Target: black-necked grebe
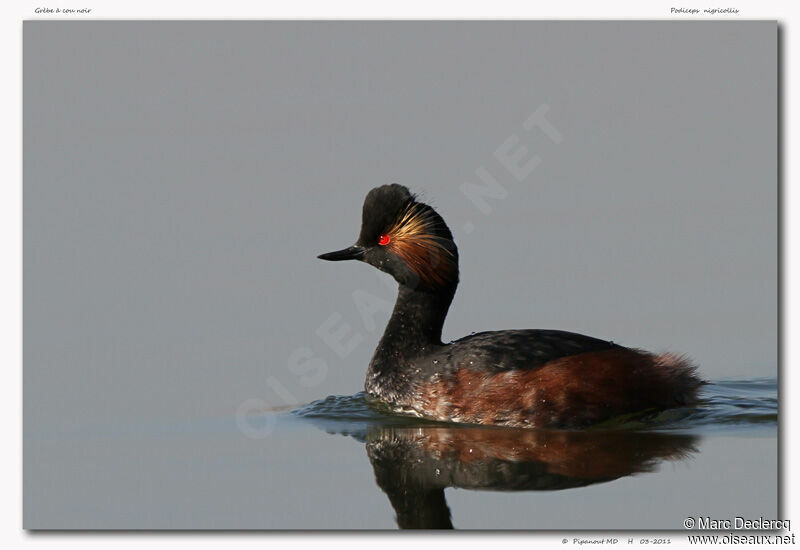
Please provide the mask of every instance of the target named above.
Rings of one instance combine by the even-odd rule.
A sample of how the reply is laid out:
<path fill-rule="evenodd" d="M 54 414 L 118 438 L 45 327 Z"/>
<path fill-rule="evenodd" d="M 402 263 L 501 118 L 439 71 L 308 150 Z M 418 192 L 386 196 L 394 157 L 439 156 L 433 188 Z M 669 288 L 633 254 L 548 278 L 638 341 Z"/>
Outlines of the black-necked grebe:
<path fill-rule="evenodd" d="M 477 333 L 444 345 L 440 333 L 459 280 L 457 247 L 444 220 L 428 205 L 418 202 L 405 186 L 391 183 L 371 190 L 364 201 L 360 236 L 355 246 L 318 256 L 331 261 L 358 259 L 392 275 L 399 284 L 399 293 L 391 318 L 369 365 L 365 385 L 366 395 L 395 411 L 440 421 L 525 427 L 580 428 L 626 414 L 671 408 L 693 403 L 702 381 L 694 374 L 695 368 L 685 357 L 672 354 L 657 355 L 591 337 L 558 330 L 508 330 Z"/>

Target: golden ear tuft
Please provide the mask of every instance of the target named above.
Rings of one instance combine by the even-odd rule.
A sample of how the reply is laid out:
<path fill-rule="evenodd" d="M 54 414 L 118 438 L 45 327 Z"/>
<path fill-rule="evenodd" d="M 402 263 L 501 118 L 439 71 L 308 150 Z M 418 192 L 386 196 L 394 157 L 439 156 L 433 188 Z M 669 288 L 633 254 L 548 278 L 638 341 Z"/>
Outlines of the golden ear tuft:
<path fill-rule="evenodd" d="M 457 275 L 457 265 L 454 253 L 445 245 L 448 240 L 435 234 L 436 225 L 439 221 L 433 210 L 421 203 L 411 203 L 398 217 L 396 222 L 384 233 L 390 238 L 385 248 L 402 259 L 407 266 L 426 284 L 442 286 L 454 282 Z"/>

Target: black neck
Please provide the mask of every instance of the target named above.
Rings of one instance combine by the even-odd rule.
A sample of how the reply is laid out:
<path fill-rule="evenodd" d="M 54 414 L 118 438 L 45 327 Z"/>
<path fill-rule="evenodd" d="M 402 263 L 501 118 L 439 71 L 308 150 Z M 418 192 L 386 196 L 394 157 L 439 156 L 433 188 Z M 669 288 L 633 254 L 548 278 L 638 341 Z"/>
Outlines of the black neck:
<path fill-rule="evenodd" d="M 433 348 L 442 344 L 441 339 L 442 328 L 449 306 L 452 301 L 457 283 L 453 283 L 452 287 L 435 291 L 413 288 L 401 284 L 394 310 L 368 369 L 365 384 L 367 393 L 389 403 L 399 402 L 407 390 L 407 376 L 406 369 L 410 363 Z"/>
<path fill-rule="evenodd" d="M 391 317 L 379 345 L 379 350 L 417 352 L 426 346 L 440 344 L 443 324 L 449 308 L 454 296 L 456 284 L 449 288 L 439 288 L 435 290 L 430 290 L 400 285 L 397 300 Z"/>

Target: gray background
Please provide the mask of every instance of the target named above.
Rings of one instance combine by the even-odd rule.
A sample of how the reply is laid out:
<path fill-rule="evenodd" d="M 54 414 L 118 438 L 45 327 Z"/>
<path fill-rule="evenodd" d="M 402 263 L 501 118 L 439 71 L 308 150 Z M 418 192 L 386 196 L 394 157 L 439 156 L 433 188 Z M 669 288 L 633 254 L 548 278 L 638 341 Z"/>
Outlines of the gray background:
<path fill-rule="evenodd" d="M 777 369 L 777 30 L 775 22 L 720 23 L 544 22 L 438 23 L 224 22 L 25 22 L 24 29 L 24 383 L 26 521 L 30 525 L 64 517 L 52 496 L 55 481 L 75 474 L 54 464 L 86 461 L 53 443 L 46 451 L 30 442 L 96 430 L 117 433 L 208 418 L 230 418 L 247 398 L 274 408 L 361 390 L 365 369 L 389 312 L 381 309 L 366 326 L 351 294 L 364 290 L 390 304 L 394 296 L 387 277 L 362 263 L 324 264 L 315 255 L 352 244 L 358 233 L 362 198 L 372 186 L 403 182 L 437 207 L 452 228 L 460 249 L 462 282 L 444 330 L 446 340 L 487 329 L 541 327 L 573 330 L 656 351 L 673 350 L 693 356 L 705 378 L 775 376 Z M 494 151 L 512 135 L 542 162 L 530 176 L 519 182 L 495 159 Z M 486 199 L 492 211 L 486 216 L 459 189 L 484 167 L 508 190 L 507 199 Z M 342 358 L 316 331 L 330 316 L 359 340 Z M 549 105 L 548 119 L 566 139 L 559 144 L 521 125 L 542 104 Z M 326 375 L 310 379 L 292 353 L 311 353 Z"/>

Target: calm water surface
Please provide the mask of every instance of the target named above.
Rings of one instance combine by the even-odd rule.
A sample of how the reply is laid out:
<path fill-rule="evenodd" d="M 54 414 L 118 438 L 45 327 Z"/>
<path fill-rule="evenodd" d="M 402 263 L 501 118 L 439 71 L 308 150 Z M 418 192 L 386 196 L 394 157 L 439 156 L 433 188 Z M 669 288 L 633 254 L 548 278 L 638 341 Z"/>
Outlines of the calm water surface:
<path fill-rule="evenodd" d="M 290 411 L 268 412 L 247 417 L 247 425 L 266 437 L 247 437 L 232 418 L 207 418 L 169 425 L 94 426 L 75 433 L 31 434 L 25 444 L 39 456 L 62 456 L 60 463 L 34 462 L 25 465 L 49 481 L 42 493 L 26 493 L 26 499 L 36 499 L 38 514 L 26 516 L 26 528 L 41 525 L 66 528 L 367 529 L 430 527 L 473 529 L 680 529 L 686 516 L 770 518 L 777 514 L 777 386 L 775 378 L 717 381 L 704 388 L 702 406 L 631 419 L 587 431 L 546 431 L 447 425 L 381 414 L 367 407 L 362 395 L 330 397 Z"/>
<path fill-rule="evenodd" d="M 571 490 L 580 494 L 586 488 L 638 475 L 660 476 L 681 484 L 685 478 L 676 466 L 690 467 L 705 448 L 730 447 L 730 439 L 721 445 L 714 439 L 726 435 L 735 439 L 730 454 L 743 453 L 754 437 L 767 438 L 770 445 L 775 443 L 777 416 L 777 386 L 774 378 L 720 381 L 703 388 L 703 406 L 621 419 L 590 430 L 579 431 L 533 430 L 446 425 L 385 415 L 368 408 L 362 393 L 347 397 L 333 396 L 294 411 L 295 415 L 309 420 L 328 433 L 348 436 L 364 444 L 378 486 L 385 493 L 393 508 L 398 526 L 402 528 L 452 528 L 459 518 L 452 516 L 444 490 L 464 489 L 479 492 L 515 493 Z M 505 527 L 553 527 L 537 520 L 535 513 L 525 520 L 513 509 L 497 523 Z M 710 483 L 702 487 L 684 486 L 687 513 L 697 509 L 687 498 L 699 491 L 712 492 L 719 489 Z M 776 480 L 769 481 L 770 470 L 774 474 L 774 453 L 764 452 L 764 483 L 774 489 Z M 496 525 L 486 519 L 464 518 L 463 527 L 491 527 Z M 743 457 L 729 456 L 719 469 L 736 468 Z M 628 502 L 613 501 L 614 507 L 641 505 L 632 491 Z M 531 494 L 529 498 L 545 504 L 544 498 Z M 586 527 L 580 522 L 561 527 Z M 660 499 L 663 492 L 651 496 Z"/>

